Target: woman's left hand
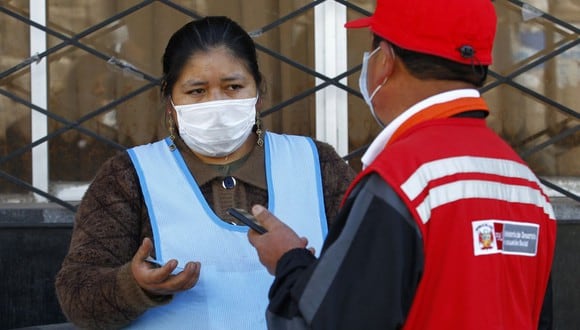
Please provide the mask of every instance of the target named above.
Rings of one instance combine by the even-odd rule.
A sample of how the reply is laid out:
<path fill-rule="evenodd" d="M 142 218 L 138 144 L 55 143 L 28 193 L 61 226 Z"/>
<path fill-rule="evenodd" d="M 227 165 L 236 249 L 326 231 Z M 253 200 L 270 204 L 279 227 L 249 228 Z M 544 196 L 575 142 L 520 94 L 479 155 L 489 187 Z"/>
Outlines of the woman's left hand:
<path fill-rule="evenodd" d="M 146 261 L 153 249 L 152 241 L 148 238 L 144 238 L 143 242 L 134 256 L 131 262 L 131 271 L 136 281 L 141 288 L 148 293 L 154 295 L 170 295 L 190 289 L 195 286 L 199 278 L 201 266 L 200 262 L 187 262 L 182 271 L 176 274 L 172 274 L 178 264 L 177 260 L 171 259 L 164 265 L 157 267 Z"/>

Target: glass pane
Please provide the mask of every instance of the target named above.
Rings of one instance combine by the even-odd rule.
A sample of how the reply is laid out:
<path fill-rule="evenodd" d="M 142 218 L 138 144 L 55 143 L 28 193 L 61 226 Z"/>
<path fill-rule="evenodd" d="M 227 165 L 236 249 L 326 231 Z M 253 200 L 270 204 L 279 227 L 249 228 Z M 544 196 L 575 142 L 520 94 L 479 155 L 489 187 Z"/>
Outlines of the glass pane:
<path fill-rule="evenodd" d="M 255 0 L 177 0 L 170 3 L 155 2 L 144 5 L 139 0 L 105 1 L 49 0 L 47 4 L 48 87 L 49 176 L 51 193 L 56 193 L 68 185 L 86 185 L 106 159 L 124 148 L 157 140 L 166 135 L 162 104 L 156 82 L 161 75 L 161 57 L 168 39 L 174 31 L 194 17 L 209 15 L 226 15 L 237 21 L 255 37 L 261 69 L 267 86 L 262 110 L 267 111 L 284 103 L 280 110 L 267 116 L 264 121 L 267 130 L 315 136 L 315 96 L 307 92 L 314 87 L 315 77 L 298 67 L 314 70 L 314 9 L 311 1 Z M 527 1 L 524 8 L 509 2 L 495 2 L 499 20 L 492 72 L 483 95 L 493 110 L 487 122 L 518 151 L 540 175 L 575 177 L 580 175 L 580 140 L 577 90 L 580 78 L 580 47 L 576 45 L 580 20 L 580 5 L 577 0 Z M 31 110 L 16 99 L 30 101 L 29 39 L 30 27 L 24 21 L 0 13 L 0 90 L 0 149 L 2 157 L 0 161 L 0 195 L 18 194 L 22 200 L 32 197 L 27 189 L 14 183 L 14 177 L 26 184 L 31 184 L 32 163 L 30 150 L 31 136 Z M 363 101 L 357 95 L 349 95 L 349 151 L 355 151 L 370 143 L 380 130 Z M 367 29 L 347 31 L 348 69 L 360 65 L 363 52 L 370 48 L 371 36 Z M 375 0 L 351 0 L 347 9 L 347 19 L 354 19 L 374 10 Z M 28 0 L 6 2 L 3 7 L 26 19 L 29 15 Z M 358 73 L 348 76 L 348 86 L 358 92 Z M 534 7 L 554 16 L 556 20 L 540 17 Z M 359 154 L 349 162 L 356 170 L 360 169 Z M 303 92 L 303 98 L 291 100 Z"/>
<path fill-rule="evenodd" d="M 23 199 L 30 200 L 32 196 L 28 194 L 28 190 L 21 185 L 16 184 L 15 179 L 30 184 L 31 180 L 31 154 L 29 146 L 31 142 L 31 115 L 30 108 L 18 101 L 30 102 L 30 71 L 27 65 L 23 65 L 29 57 L 29 25 L 8 15 L 0 14 L 0 49 L 2 49 L 2 56 L 0 56 L 0 88 L 3 92 L 0 96 L 0 153 L 1 157 L 0 166 L 2 173 L 0 177 L 0 201 L 19 201 Z M 12 5 L 8 4 L 4 7 L 15 14 L 28 17 L 28 1 L 20 1 Z"/>

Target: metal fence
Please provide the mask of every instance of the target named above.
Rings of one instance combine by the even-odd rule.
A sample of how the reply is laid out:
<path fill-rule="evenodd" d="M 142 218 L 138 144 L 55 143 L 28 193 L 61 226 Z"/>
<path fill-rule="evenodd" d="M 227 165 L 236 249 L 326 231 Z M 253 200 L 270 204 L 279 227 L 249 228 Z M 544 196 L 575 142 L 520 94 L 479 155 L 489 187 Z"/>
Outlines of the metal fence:
<path fill-rule="evenodd" d="M 7 164 L 22 155 L 41 148 L 48 141 L 66 132 L 73 130 L 91 137 L 114 149 L 122 150 L 127 147 L 114 140 L 101 135 L 82 125 L 89 120 L 105 113 L 121 104 L 159 86 L 159 78 L 137 68 L 124 60 L 116 58 L 81 41 L 85 37 L 104 29 L 118 21 L 133 14 L 154 3 L 161 4 L 189 17 L 197 18 L 207 14 L 193 11 L 172 1 L 166 0 L 143 0 L 125 9 L 78 33 L 65 34 L 47 26 L 41 17 L 47 13 L 43 12 L 34 14 L 33 6 L 37 6 L 39 2 L 30 3 L 30 14 L 26 15 L 7 5 L 0 4 L 0 15 L 4 15 L 28 25 L 48 36 L 60 40 L 55 46 L 43 49 L 22 60 L 18 63 L 0 72 L 0 95 L 28 108 L 36 115 L 59 122 L 61 127 L 49 133 L 44 130 L 32 129 L 31 143 L 1 155 L 0 159 L 0 178 L 18 186 L 74 212 L 77 208 L 73 203 L 64 200 L 50 193 L 46 185 L 32 183 L 1 169 L 3 164 Z M 145 81 L 143 85 L 83 116 L 75 120 L 71 120 L 50 111 L 46 103 L 35 101 L 34 97 L 28 100 L 6 86 L 3 81 L 21 73 L 25 70 L 30 70 L 51 55 L 66 47 L 75 47 L 127 73 L 136 75 Z M 552 27 L 564 32 L 562 37 L 548 50 L 521 60 L 522 65 L 513 68 L 506 74 L 492 69 L 489 76 L 493 79 L 480 90 L 484 95 L 502 87 L 508 86 L 545 105 L 552 111 L 564 116 L 565 125 L 561 125 L 560 130 L 546 138 L 545 132 L 547 128 L 523 138 L 518 152 L 525 160 L 564 140 L 578 136 L 580 129 L 580 113 L 571 106 L 521 83 L 518 78 L 537 67 L 572 50 L 578 50 L 580 29 L 576 25 L 537 9 L 524 2 L 515 0 L 495 1 L 496 6 L 502 6 L 508 10 L 519 10 L 526 12 Z M 353 88 L 346 84 L 346 78 L 357 74 L 360 70 L 360 64 L 332 75 L 324 74 L 318 67 L 314 69 L 257 42 L 257 50 L 313 77 L 318 81 L 314 86 L 298 93 L 262 111 L 262 116 L 266 117 L 278 112 L 303 99 L 331 87 L 339 90 L 350 97 L 362 97 L 357 88 Z M 266 34 L 296 17 L 329 5 L 332 7 L 319 14 L 327 18 L 339 9 L 350 15 L 371 15 L 368 11 L 351 2 L 339 0 L 318 0 L 311 2 L 250 33 L 254 35 Z M 580 195 L 546 178 L 540 178 L 543 184 L 567 197 L 580 202 Z M 360 145 L 343 156 L 347 161 L 359 158 L 368 145 Z M 47 166 L 44 159 L 33 157 L 33 162 L 45 164 L 39 167 Z M 47 87 L 40 82 L 41 90 Z M 321 122 L 325 118 L 316 118 Z M 38 132 L 45 133 L 38 137 Z"/>

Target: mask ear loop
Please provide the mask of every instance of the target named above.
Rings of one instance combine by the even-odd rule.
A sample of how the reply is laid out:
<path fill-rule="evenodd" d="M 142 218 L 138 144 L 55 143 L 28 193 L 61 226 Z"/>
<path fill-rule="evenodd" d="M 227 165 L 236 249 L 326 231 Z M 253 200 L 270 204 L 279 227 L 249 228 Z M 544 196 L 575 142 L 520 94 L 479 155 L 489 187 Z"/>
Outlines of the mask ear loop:
<path fill-rule="evenodd" d="M 386 76 L 385 77 L 381 83 L 381 84 L 378 85 L 370 96 L 370 100 L 372 100 L 375 95 L 379 90 L 381 88 L 385 85 L 388 80 L 388 78 L 390 77 Z M 396 56 L 392 46 L 389 45 L 389 47 L 393 61 L 396 59 Z"/>

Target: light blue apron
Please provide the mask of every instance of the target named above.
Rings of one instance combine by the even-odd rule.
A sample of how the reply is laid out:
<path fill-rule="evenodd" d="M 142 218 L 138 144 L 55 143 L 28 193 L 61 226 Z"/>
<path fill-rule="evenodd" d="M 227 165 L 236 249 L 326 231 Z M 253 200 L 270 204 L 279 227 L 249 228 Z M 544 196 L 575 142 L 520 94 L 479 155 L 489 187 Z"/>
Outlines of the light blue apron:
<path fill-rule="evenodd" d="M 179 152 L 169 150 L 170 141 L 166 139 L 155 143 L 136 147 L 128 150 L 138 175 L 151 220 L 157 259 L 164 262 L 171 259 L 177 259 L 180 267 L 189 261 L 201 261 L 201 277 L 193 289 L 175 295 L 170 304 L 150 309 L 134 322 L 128 328 L 144 329 L 266 329 L 265 313 L 268 301 L 268 291 L 273 279 L 260 263 L 256 252 L 247 239 L 247 227 L 228 224 L 219 219 L 208 205 Z M 317 150 L 312 140 L 304 137 L 266 133 L 265 140 L 266 177 L 268 186 L 269 210 L 283 220 L 301 236 L 307 237 L 310 245 L 320 252 L 327 231 L 321 175 Z"/>

